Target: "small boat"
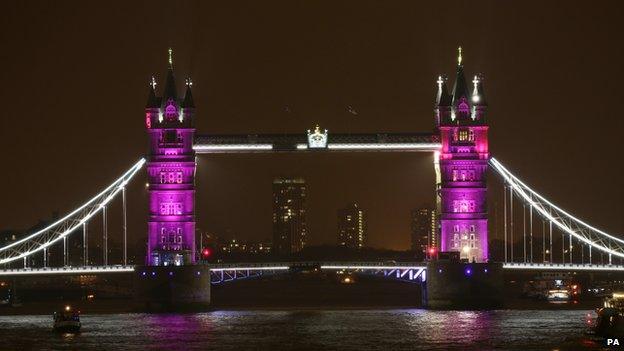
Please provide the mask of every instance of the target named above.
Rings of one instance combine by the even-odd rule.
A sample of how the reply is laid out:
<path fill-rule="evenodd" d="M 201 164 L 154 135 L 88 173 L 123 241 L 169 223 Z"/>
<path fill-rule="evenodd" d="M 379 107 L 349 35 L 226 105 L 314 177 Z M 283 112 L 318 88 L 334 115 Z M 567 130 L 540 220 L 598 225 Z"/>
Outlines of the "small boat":
<path fill-rule="evenodd" d="M 590 333 L 600 337 L 608 338 L 609 337 L 616 337 L 624 335 L 624 293 L 613 293 L 612 297 L 608 298 L 605 298 L 602 308 L 596 309 L 597 316 L 591 328 Z"/>
<path fill-rule="evenodd" d="M 547 296 L 546 297 L 549 302 L 566 302 L 570 300 L 570 293 L 568 290 L 562 289 L 555 289 L 551 290 L 548 290 Z"/>
<path fill-rule="evenodd" d="M 79 316 L 80 312 L 72 309 L 71 306 L 67 305 L 60 311 L 54 312 L 53 317 L 53 327 L 54 331 L 60 332 L 71 333 L 76 333 L 80 331 L 81 325 L 80 318 Z"/>

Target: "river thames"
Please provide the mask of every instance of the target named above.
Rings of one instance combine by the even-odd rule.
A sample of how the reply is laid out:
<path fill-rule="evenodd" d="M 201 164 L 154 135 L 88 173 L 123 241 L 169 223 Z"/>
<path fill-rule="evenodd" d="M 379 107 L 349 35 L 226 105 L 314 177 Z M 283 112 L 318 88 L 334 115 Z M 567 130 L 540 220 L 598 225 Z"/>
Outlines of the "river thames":
<path fill-rule="evenodd" d="M 107 314 L 82 316 L 83 332 L 74 335 L 51 332 L 51 316 L 44 315 L 0 316 L 0 349 L 5 350 L 35 349 L 48 350 L 293 350 L 537 350 L 563 350 L 600 349 L 601 345 L 588 339 L 585 335 L 587 310 L 504 310 L 482 311 L 434 311 L 418 309 L 360 310 L 232 310 L 190 314 Z"/>

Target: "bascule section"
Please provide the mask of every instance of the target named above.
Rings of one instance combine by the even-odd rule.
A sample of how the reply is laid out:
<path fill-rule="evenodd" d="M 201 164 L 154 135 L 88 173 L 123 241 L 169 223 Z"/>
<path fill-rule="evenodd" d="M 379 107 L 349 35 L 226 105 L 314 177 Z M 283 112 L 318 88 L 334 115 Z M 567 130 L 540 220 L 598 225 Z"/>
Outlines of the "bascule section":
<path fill-rule="evenodd" d="M 452 91 L 448 93 L 445 76 L 438 76 L 438 89 L 435 110 L 436 124 L 440 134 L 441 148 L 439 159 L 441 175 L 439 193 L 441 202 L 440 231 L 440 251 L 458 252 L 461 259 L 470 262 L 486 262 L 488 258 L 488 235 L 486 174 L 488 166 L 489 153 L 488 148 L 488 128 L 486 116 L 487 107 L 480 75 L 475 75 L 471 86 L 467 85 L 462 59 L 461 47 L 459 49 L 458 62 L 455 80 Z"/>
<path fill-rule="evenodd" d="M 194 130 L 194 104 L 191 91 L 191 80 L 186 80 L 186 91 L 182 99 L 178 97 L 173 67 L 172 54 L 170 49 L 167 74 L 162 96 L 157 97 L 155 79 L 152 77 L 146 108 L 146 117 L 145 122 L 149 140 L 149 152 L 147 165 L 149 193 L 149 210 L 146 264 L 150 266 L 180 266 L 195 264 L 195 226 L 194 205 L 195 187 L 194 183 L 195 167 L 195 153 L 193 149 Z"/>

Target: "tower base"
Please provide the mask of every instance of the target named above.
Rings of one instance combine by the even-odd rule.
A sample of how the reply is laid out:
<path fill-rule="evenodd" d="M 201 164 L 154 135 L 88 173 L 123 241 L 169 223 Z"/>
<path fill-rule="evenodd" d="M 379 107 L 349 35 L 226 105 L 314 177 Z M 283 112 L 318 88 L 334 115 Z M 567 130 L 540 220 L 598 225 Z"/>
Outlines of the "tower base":
<path fill-rule="evenodd" d="M 136 266 L 133 280 L 134 292 L 134 298 L 137 309 L 142 311 L 155 312 L 201 311 L 210 308 L 210 271 L 208 267 L 199 265 L 195 266 Z"/>
<path fill-rule="evenodd" d="M 429 308 L 438 309 L 467 309 L 494 308 L 501 307 L 503 303 L 503 275 L 501 263 L 464 263 L 443 260 L 427 262 L 427 268 L 426 291 L 423 292 L 423 305 Z"/>

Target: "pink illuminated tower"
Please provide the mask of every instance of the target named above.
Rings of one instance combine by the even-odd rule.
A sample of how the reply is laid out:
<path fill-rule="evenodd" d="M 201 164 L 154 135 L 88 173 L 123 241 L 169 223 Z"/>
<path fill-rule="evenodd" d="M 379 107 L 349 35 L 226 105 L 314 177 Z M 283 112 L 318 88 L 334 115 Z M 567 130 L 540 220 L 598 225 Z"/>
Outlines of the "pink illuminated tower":
<path fill-rule="evenodd" d="M 195 263 L 195 227 L 194 204 L 195 153 L 193 149 L 194 130 L 194 105 L 191 92 L 191 81 L 187 80 L 184 98 L 178 99 L 174 75 L 171 49 L 169 49 L 169 60 L 166 81 L 161 98 L 156 96 L 156 83 L 152 77 L 146 109 L 146 125 L 149 141 L 149 152 L 147 166 L 149 193 L 148 236 L 146 264 L 151 266 L 188 265 Z"/>
<path fill-rule="evenodd" d="M 440 251 L 460 251 L 460 257 L 469 261 L 484 262 L 488 261 L 488 239 L 486 174 L 489 156 L 488 145 L 488 127 L 486 117 L 487 106 L 482 87 L 482 80 L 479 75 L 475 75 L 471 86 L 467 85 L 463 68 L 461 47 L 459 50 L 457 72 L 452 92 L 448 93 L 444 76 L 438 76 L 438 91 L 435 111 L 436 115 L 436 123 L 439 129 L 442 148 L 439 156 L 441 179 L 439 193 L 441 201 L 440 234 Z"/>

